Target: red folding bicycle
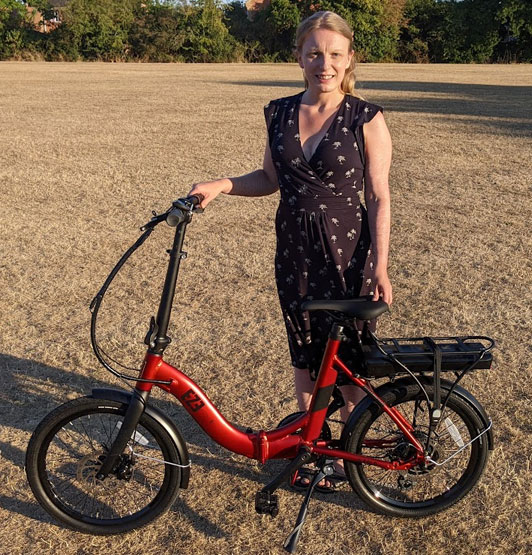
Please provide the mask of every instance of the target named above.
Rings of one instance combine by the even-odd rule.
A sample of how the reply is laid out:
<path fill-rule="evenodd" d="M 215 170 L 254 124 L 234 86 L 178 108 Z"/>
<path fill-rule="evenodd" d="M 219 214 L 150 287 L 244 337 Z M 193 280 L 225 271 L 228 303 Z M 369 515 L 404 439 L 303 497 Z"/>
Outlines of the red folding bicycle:
<path fill-rule="evenodd" d="M 173 395 L 212 439 L 229 450 L 262 462 L 272 459 L 289 459 L 285 468 L 256 494 L 255 506 L 258 513 L 274 516 L 278 513 L 278 497 L 274 493 L 283 483 L 293 481 L 301 466 L 313 463 L 317 470 L 308 487 L 293 530 L 283 547 L 294 553 L 315 486 L 333 471 L 333 460 L 342 458 L 350 486 L 370 507 L 391 516 L 408 517 L 427 516 L 447 508 L 463 498 L 480 479 L 493 445 L 492 424 L 479 402 L 458 383 L 471 370 L 491 367 L 493 340 L 485 336 L 401 338 L 381 339 L 366 324 L 388 310 L 386 303 L 365 298 L 346 300 L 309 300 L 304 303 L 304 310 L 327 310 L 331 319 L 331 331 L 308 411 L 289 415 L 272 431 L 243 431 L 227 421 L 197 384 L 182 371 L 163 361 L 163 354 L 170 341 L 167 332 L 180 263 L 186 256 L 183 247 L 186 228 L 195 213 L 201 212 L 197 196 L 178 199 L 166 213 L 154 216 L 142 229 L 142 235 L 122 256 L 91 304 L 91 340 L 96 355 L 103 366 L 118 377 L 136 382 L 132 392 L 112 389 L 94 389 L 90 395 L 63 404 L 47 415 L 34 431 L 26 452 L 26 472 L 32 491 L 45 510 L 72 529 L 91 534 L 120 534 L 149 523 L 172 505 L 180 488 L 188 488 L 191 465 L 186 444 L 174 422 L 148 402 L 153 385 Z M 145 341 L 148 348 L 138 377 L 125 374 L 112 366 L 113 360 L 99 346 L 96 339 L 97 315 L 106 290 L 127 259 L 149 237 L 156 225 L 164 221 L 176 229 L 157 317 L 152 319 Z M 354 409 L 338 437 L 333 437 L 327 420 L 343 405 L 335 384 L 340 372 L 367 394 Z M 356 368 L 348 368 L 341 359 L 339 348 L 343 341 L 356 357 Z M 356 321 L 366 322 L 361 332 L 356 330 Z M 388 379 L 376 388 L 373 382 Z M 443 372 L 455 379 L 442 379 Z"/>

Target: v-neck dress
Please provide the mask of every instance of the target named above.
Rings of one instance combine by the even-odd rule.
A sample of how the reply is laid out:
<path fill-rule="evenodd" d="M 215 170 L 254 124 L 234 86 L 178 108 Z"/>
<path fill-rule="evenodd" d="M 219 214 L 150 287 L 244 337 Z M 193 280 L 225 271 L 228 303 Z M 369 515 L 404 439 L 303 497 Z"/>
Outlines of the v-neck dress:
<path fill-rule="evenodd" d="M 345 299 L 373 293 L 371 271 L 374 264 L 367 213 L 361 201 L 363 197 L 363 166 L 355 133 L 356 128 L 370 121 L 382 108 L 349 95 L 345 96 L 332 122 L 308 161 L 302 150 L 298 125 L 302 92 L 294 96 L 273 100 L 264 108 L 272 159 L 276 170 L 280 191 L 280 202 L 276 216 L 276 236 L 275 275 L 280 303 L 287 331 L 292 364 L 297 368 L 308 369 L 313 380 L 317 375 L 332 322 L 328 316 L 319 311 L 310 313 L 301 310 L 301 303 L 306 300 L 319 299 Z"/>

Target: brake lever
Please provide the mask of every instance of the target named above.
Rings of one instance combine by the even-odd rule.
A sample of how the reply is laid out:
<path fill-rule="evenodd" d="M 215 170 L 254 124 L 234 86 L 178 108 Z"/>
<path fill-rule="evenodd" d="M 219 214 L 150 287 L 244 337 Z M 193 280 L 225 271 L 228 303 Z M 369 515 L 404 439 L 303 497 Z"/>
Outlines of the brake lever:
<path fill-rule="evenodd" d="M 181 209 L 186 211 L 190 213 L 196 213 L 200 214 L 204 212 L 204 209 L 199 206 L 199 204 L 195 206 L 191 203 L 190 202 L 186 202 L 180 199 L 178 199 L 172 203 L 173 207 Z"/>
<path fill-rule="evenodd" d="M 152 212 L 153 216 L 149 222 L 140 227 L 140 231 L 144 231 L 148 229 L 153 228 L 161 222 L 165 220 L 168 214 L 168 212 L 166 212 L 162 214 L 156 215 L 158 214 L 154 211 Z"/>

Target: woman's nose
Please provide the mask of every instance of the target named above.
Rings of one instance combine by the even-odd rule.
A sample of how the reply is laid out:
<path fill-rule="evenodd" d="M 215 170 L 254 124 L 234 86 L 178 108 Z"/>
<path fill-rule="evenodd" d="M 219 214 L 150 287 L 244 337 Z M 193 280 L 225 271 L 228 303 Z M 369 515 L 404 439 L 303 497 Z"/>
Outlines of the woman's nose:
<path fill-rule="evenodd" d="M 329 68 L 331 63 L 330 58 L 326 55 L 322 57 L 320 61 L 320 67 L 321 69 L 325 69 Z"/>

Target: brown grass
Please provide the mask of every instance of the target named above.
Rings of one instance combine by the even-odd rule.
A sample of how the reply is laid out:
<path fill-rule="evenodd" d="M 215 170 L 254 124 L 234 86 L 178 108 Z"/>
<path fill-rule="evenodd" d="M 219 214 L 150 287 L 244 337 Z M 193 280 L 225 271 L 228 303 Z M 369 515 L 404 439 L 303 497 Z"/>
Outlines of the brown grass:
<path fill-rule="evenodd" d="M 265 136 L 262 107 L 269 99 L 292 94 L 300 89 L 300 74 L 296 65 L 162 65 L 2 63 L 0 67 L 0 198 L 2 207 L 0 368 L 2 379 L 0 414 L 0 552 L 81 554 L 128 553 L 279 553 L 294 520 L 301 496 L 287 489 L 280 490 L 281 512 L 275 520 L 256 515 L 253 508 L 254 494 L 280 464 L 259 465 L 215 446 L 180 408 L 159 396 L 158 403 L 175 417 L 190 447 L 193 464 L 190 488 L 183 492 L 172 511 L 144 530 L 113 538 L 82 536 L 50 521 L 31 496 L 23 472 L 24 451 L 33 428 L 51 408 L 98 385 L 114 384 L 114 379 L 96 364 L 88 342 L 89 302 L 119 255 L 133 240 L 153 209 L 163 210 L 195 181 L 250 171 L 259 165 Z M 415 521 L 395 520 L 374 514 L 348 493 L 315 497 L 300 545 L 300 553 L 347 554 L 406 553 L 529 553 L 532 549 L 531 427 L 530 260 L 532 110 L 532 71 L 530 66 L 361 65 L 359 76 L 366 99 L 383 105 L 394 141 L 391 273 L 396 298 L 392 314 L 381 319 L 382 335 L 445 334 L 487 334 L 499 341 L 494 368 L 468 377 L 465 384 L 483 403 L 494 422 L 496 446 L 480 485 L 460 505 L 434 517 Z M 276 196 L 261 199 L 219 198 L 190 228 L 172 325 L 168 359 L 191 373 L 230 420 L 257 429 L 270 427 L 295 408 L 286 344 L 273 282 L 274 216 Z M 127 361 L 138 365 L 144 336 L 160 284 L 170 233 L 162 228 L 126 269 L 103 310 L 102 335 Z"/>

